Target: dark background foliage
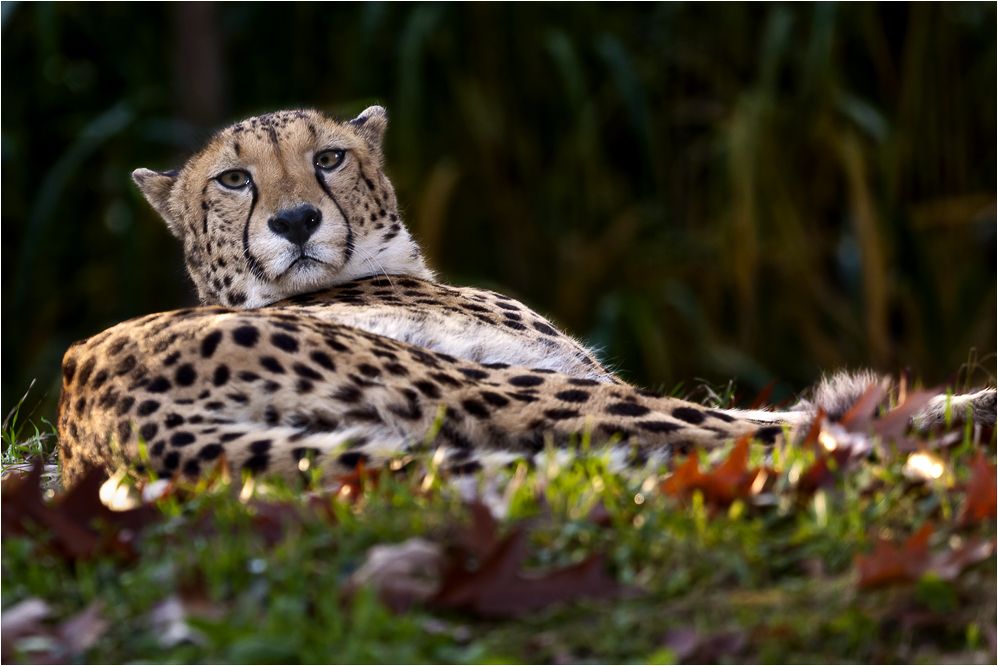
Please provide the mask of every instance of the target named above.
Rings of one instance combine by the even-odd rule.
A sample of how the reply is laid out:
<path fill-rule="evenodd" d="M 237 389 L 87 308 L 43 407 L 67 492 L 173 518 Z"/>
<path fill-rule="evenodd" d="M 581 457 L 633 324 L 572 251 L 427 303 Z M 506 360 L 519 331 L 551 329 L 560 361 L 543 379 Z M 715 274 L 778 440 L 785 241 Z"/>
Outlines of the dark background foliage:
<path fill-rule="evenodd" d="M 630 379 L 652 387 L 734 378 L 750 391 L 777 377 L 799 390 L 827 369 L 868 365 L 893 373 L 908 366 L 930 383 L 955 373 L 973 347 L 985 361 L 978 383 L 993 371 L 996 340 L 996 11 L 994 3 L 962 4 L 325 4 L 197 3 L 33 4 L 4 2 L 2 21 L 2 407 L 9 410 L 35 377 L 49 416 L 58 393 L 58 364 L 68 344 L 130 317 L 194 302 L 177 245 L 129 180 L 131 169 L 176 167 L 212 130 L 246 115 L 294 106 L 315 106 L 347 117 L 376 102 L 389 108 L 388 165 L 408 223 L 445 281 L 486 286 L 518 297 L 594 345 Z"/>

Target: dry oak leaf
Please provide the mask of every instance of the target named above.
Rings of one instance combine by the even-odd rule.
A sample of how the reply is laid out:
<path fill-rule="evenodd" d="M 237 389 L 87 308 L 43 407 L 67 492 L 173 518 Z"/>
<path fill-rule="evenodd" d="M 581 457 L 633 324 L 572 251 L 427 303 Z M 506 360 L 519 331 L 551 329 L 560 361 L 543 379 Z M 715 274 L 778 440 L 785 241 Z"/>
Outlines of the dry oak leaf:
<path fill-rule="evenodd" d="M 97 469 L 90 470 L 80 482 L 48 504 L 42 500 L 40 484 L 42 465 L 37 461 L 31 472 L 25 476 L 11 476 L 3 482 L 2 495 L 3 499 L 0 529 L 4 537 L 29 533 L 40 528 L 51 533 L 49 545 L 67 560 L 87 559 L 99 553 L 111 552 L 128 557 L 134 556 L 130 544 L 135 533 L 161 517 L 156 507 L 144 506 L 125 511 L 112 511 L 101 503 L 100 493 L 104 473 Z"/>
<path fill-rule="evenodd" d="M 660 491 L 675 497 L 688 498 L 697 490 L 701 491 L 705 502 L 712 507 L 726 507 L 736 499 L 748 497 L 759 490 L 760 480 L 764 482 L 768 476 L 772 476 L 769 470 L 763 469 L 747 470 L 750 436 L 742 436 L 738 441 L 726 460 L 708 473 L 701 473 L 696 455 L 690 455 L 684 464 L 677 468 L 674 473 L 660 483 Z"/>
<path fill-rule="evenodd" d="M 860 575 L 858 587 L 863 589 L 915 581 L 928 572 L 945 581 L 953 581 L 967 568 L 990 557 L 996 545 L 993 541 L 986 542 L 974 536 L 959 548 L 948 548 L 936 554 L 929 554 L 928 543 L 934 527 L 930 522 L 926 522 L 921 529 L 909 538 L 901 549 L 886 540 L 879 539 L 872 555 L 856 555 L 855 565 Z"/>
<path fill-rule="evenodd" d="M 907 540 L 901 549 L 888 540 L 878 538 L 873 552 L 869 555 L 855 555 L 855 566 L 859 573 L 858 588 L 863 589 L 915 580 L 921 576 L 929 560 L 928 542 L 933 530 L 932 522 L 926 522 L 918 531 Z"/>
<path fill-rule="evenodd" d="M 519 526 L 499 542 L 496 538 L 497 523 L 486 507 L 479 503 L 471 505 L 472 525 L 459 533 L 455 553 L 444 570 L 440 589 L 428 603 L 435 607 L 467 611 L 483 617 L 512 617 L 559 602 L 567 602 L 582 598 L 607 598 L 632 591 L 603 574 L 603 564 L 601 556 L 592 556 L 574 565 L 545 573 L 523 572 L 520 567 L 526 556 L 526 532 Z"/>
<path fill-rule="evenodd" d="M 979 522 L 998 515 L 998 471 L 998 467 L 988 463 L 983 453 L 979 451 L 971 464 L 972 474 L 967 486 L 967 495 L 958 520 L 958 524 L 962 525 Z"/>

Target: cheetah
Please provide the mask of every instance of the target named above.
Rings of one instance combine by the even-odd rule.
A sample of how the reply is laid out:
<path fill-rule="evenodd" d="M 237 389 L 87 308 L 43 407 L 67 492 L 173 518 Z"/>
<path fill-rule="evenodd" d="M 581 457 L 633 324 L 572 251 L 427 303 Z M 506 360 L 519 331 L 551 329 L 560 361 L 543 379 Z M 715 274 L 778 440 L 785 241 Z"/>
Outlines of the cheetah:
<path fill-rule="evenodd" d="M 461 473 L 536 456 L 550 445 L 566 451 L 584 434 L 626 464 L 644 464 L 693 447 L 713 448 L 746 434 L 770 445 L 804 423 L 816 407 L 805 402 L 788 412 L 716 410 L 628 385 L 600 363 L 594 353 L 533 310 L 511 298 L 488 290 L 439 284 L 400 216 L 394 190 L 384 172 L 382 144 L 388 120 L 384 109 L 375 105 L 347 122 L 314 110 L 288 110 L 250 118 L 221 130 L 178 171 L 135 170 L 132 178 L 184 248 L 185 264 L 203 305 L 126 321 L 70 347 L 63 360 L 58 425 L 63 480 L 68 488 L 94 465 L 110 471 L 123 463 L 147 466 L 158 475 L 196 477 L 222 458 L 234 470 L 297 477 L 305 458 L 329 477 L 353 470 L 358 464 L 383 465 L 429 445 L 443 451 L 443 468 Z M 829 383 L 821 406 L 842 411 L 871 378 Z M 994 424 L 994 390 L 965 396 L 976 420 Z M 936 403 L 921 418 L 930 420 L 945 408 Z"/>

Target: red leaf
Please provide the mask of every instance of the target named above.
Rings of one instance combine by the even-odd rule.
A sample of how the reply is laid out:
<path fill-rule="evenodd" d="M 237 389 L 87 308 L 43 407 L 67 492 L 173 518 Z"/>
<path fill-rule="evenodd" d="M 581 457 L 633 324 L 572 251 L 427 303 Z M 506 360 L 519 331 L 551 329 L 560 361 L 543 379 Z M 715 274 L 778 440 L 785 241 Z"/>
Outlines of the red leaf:
<path fill-rule="evenodd" d="M 726 460 L 712 471 L 705 474 L 700 472 L 696 455 L 692 455 L 671 475 L 661 482 L 660 487 L 661 491 L 669 495 L 686 499 L 698 490 L 702 492 L 705 502 L 713 508 L 726 507 L 737 499 L 747 497 L 752 494 L 754 484 L 760 473 L 769 473 L 763 470 L 746 471 L 748 458 L 750 434 L 740 438 Z"/>
<path fill-rule="evenodd" d="M 751 410 L 760 409 L 768 404 L 771 394 L 778 380 L 775 378 L 761 390 L 752 402 L 747 409 Z"/>
<path fill-rule="evenodd" d="M 925 570 L 929 560 L 928 542 L 933 530 L 932 522 L 926 522 L 919 531 L 910 537 L 900 549 L 888 540 L 878 539 L 874 551 L 871 555 L 856 555 L 855 565 L 860 575 L 858 587 L 863 589 L 917 580 Z"/>
<path fill-rule="evenodd" d="M 998 474 L 998 467 L 988 463 L 983 453 L 979 451 L 971 465 L 972 475 L 967 485 L 967 495 L 958 520 L 958 524 L 962 525 L 979 522 L 998 515 L 998 482 L 996 478 Z"/>
<path fill-rule="evenodd" d="M 545 573 L 524 573 L 520 567 L 526 555 L 526 532 L 519 527 L 497 544 L 494 532 L 495 525 L 493 517 L 473 508 L 473 526 L 458 541 L 466 544 L 477 539 L 479 543 L 471 547 L 479 554 L 474 558 L 479 566 L 470 565 L 471 551 L 461 547 L 445 571 L 439 592 L 429 601 L 430 605 L 440 608 L 459 609 L 485 617 L 511 617 L 559 602 L 567 602 L 582 598 L 603 598 L 618 595 L 627 589 L 605 576 L 601 556 L 593 556 L 577 564 Z"/>
<path fill-rule="evenodd" d="M 866 433 L 873 418 L 877 407 L 888 392 L 882 383 L 877 383 L 870 386 L 842 418 L 840 422 L 848 431 Z"/>

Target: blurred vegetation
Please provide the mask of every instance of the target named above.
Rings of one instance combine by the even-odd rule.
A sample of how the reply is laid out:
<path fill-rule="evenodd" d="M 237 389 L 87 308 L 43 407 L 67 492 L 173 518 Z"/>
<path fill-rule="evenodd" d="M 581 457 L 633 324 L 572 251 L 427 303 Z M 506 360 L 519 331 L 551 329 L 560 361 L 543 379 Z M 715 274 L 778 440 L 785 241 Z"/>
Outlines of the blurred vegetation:
<path fill-rule="evenodd" d="M 39 414 L 49 415 L 57 398 L 59 360 L 70 343 L 129 317 L 190 304 L 195 300 L 175 242 L 129 180 L 131 169 L 176 167 L 212 130 L 240 117 L 285 107 L 315 106 L 347 117 L 376 102 L 389 109 L 388 166 L 409 224 L 445 280 L 487 286 L 520 298 L 602 350 L 627 378 L 652 387 L 734 378 L 750 391 L 777 377 L 800 390 L 827 369 L 868 365 L 893 373 L 908 366 L 928 382 L 942 381 L 958 369 L 972 347 L 984 361 L 974 380 L 993 378 L 996 337 L 996 8 L 994 4 L 463 4 L 2 3 L 2 409 L 11 408 L 34 377 L 47 396 Z"/>

